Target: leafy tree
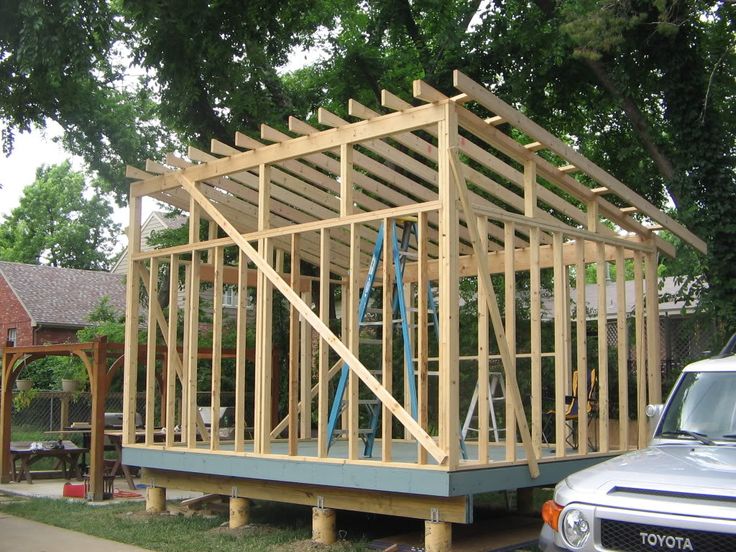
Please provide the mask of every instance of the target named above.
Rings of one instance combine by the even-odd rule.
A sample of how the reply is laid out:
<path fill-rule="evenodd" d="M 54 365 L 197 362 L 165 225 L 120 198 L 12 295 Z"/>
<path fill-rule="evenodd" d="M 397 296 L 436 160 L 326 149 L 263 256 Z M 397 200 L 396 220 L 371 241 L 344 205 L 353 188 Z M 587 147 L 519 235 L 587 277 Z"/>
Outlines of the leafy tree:
<path fill-rule="evenodd" d="M 96 308 L 89 313 L 88 318 L 90 325 L 77 331 L 77 337 L 80 342 L 86 342 L 94 340 L 96 337 L 105 336 L 109 342 L 118 343 L 124 343 L 125 329 L 125 317 L 124 313 L 119 312 L 111 305 L 108 297 L 104 296 Z"/>
<path fill-rule="evenodd" d="M 671 274 L 701 268 L 707 282 L 704 305 L 729 327 L 736 330 L 736 224 L 733 87 L 736 71 L 735 4 L 729 1 L 677 0 L 608 2 L 601 0 L 469 0 L 368 0 L 358 3 L 341 0 L 311 0 L 287 3 L 186 0 L 175 6 L 138 0 L 44 2 L 12 0 L 0 7 L 0 117 L 11 133 L 52 118 L 66 128 L 65 143 L 98 170 L 105 187 L 123 198 L 122 163 L 138 164 L 156 148 L 187 140 L 204 147 L 210 138 L 231 141 L 234 130 L 255 131 L 259 121 L 282 126 L 288 113 L 310 119 L 320 104 L 344 115 L 350 97 L 377 109 L 382 87 L 398 92 L 408 91 L 412 79 L 421 78 L 451 94 L 451 69 L 459 68 L 517 106 L 660 207 L 673 203 L 675 216 L 707 240 L 710 254 L 686 266 L 667 263 Z M 326 52 L 325 58 L 285 76 L 278 73 L 293 48 L 306 48 L 320 41 Z"/>
<path fill-rule="evenodd" d="M 108 269 L 110 255 L 121 227 L 111 221 L 112 208 L 105 198 L 95 194 L 89 200 L 84 197 L 86 188 L 84 175 L 71 169 L 69 161 L 59 165 L 39 168 L 34 183 L 25 188 L 19 204 L 0 225 L 0 259 L 33 264 L 40 263 L 67 268 L 90 269 Z"/>
<path fill-rule="evenodd" d="M 8 0 L 0 4 L 0 118 L 4 154 L 12 152 L 14 133 L 29 130 L 32 125 L 44 126 L 47 119 L 57 121 L 65 130 L 63 141 L 66 150 L 83 157 L 100 178 L 95 184 L 116 193 L 119 200 L 124 201 L 127 187 L 124 178 L 124 164 L 150 155 L 168 139 L 155 122 L 156 112 L 151 90 L 145 86 L 145 75 L 140 79 L 130 72 L 124 41 L 129 32 L 127 23 L 116 16 L 115 4 L 100 0 L 67 0 L 63 2 L 46 2 L 38 0 Z"/>

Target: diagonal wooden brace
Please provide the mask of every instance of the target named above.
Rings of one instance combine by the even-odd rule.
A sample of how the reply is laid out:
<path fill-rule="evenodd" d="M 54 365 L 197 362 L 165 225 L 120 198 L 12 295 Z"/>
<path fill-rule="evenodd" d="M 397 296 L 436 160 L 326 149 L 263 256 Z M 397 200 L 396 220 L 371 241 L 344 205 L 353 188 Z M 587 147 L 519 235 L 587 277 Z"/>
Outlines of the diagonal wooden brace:
<path fill-rule="evenodd" d="M 154 316 L 162 334 L 164 343 L 168 346 L 168 323 L 161 308 L 157 296 L 149 294 L 149 300 L 153 306 Z M 181 358 L 178 353 L 170 357 L 169 361 L 174 363 L 174 367 L 179 380 L 184 385 L 184 378 Z M 210 438 L 209 433 L 202 418 L 201 414 L 198 410 L 196 413 L 196 425 L 204 441 L 208 441 Z M 147 292 L 149 292 L 149 275 L 148 270 L 141 265 L 137 268 L 140 272 L 141 279 Z M 151 331 L 150 327 L 147 331 Z"/>
<path fill-rule="evenodd" d="M 352 352 L 311 309 L 267 261 L 207 199 L 197 188 L 194 183 L 178 172 L 175 177 L 182 186 L 200 206 L 226 233 L 268 279 L 300 313 L 305 319 L 363 382 L 377 398 L 404 426 L 409 432 L 432 456 L 439 464 L 443 464 L 448 456 L 411 416 L 381 384 L 358 359 Z"/>
<path fill-rule="evenodd" d="M 450 148 L 450 164 L 454 180 L 470 232 L 472 244 L 479 267 L 479 291 L 484 295 L 491 318 L 504 370 L 506 382 L 506 390 L 513 405 L 519 432 L 528 462 L 531 478 L 539 477 L 539 469 L 527 422 L 515 373 L 511 368 L 512 363 L 499 308 L 496 295 L 490 277 L 490 272 L 487 262 L 487 253 L 480 248 L 481 241 L 477 225 L 470 222 L 474 220 L 475 214 L 470 203 L 467 187 L 459 169 L 459 163 L 456 148 Z"/>

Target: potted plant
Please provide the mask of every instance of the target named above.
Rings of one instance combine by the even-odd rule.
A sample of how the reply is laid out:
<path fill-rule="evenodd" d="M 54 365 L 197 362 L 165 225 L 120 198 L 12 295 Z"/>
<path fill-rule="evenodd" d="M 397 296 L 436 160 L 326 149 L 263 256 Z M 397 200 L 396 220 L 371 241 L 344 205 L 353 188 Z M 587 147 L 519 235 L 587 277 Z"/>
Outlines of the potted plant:
<path fill-rule="evenodd" d="M 29 406 L 40 390 L 34 388 L 30 388 L 25 390 L 19 390 L 17 394 L 13 397 L 13 406 L 16 411 L 20 411 L 24 409 Z"/>
<path fill-rule="evenodd" d="M 69 357 L 63 357 L 58 359 L 54 370 L 61 383 L 62 391 L 74 393 L 78 392 L 82 386 L 87 380 L 87 372 L 85 367 L 79 358 Z"/>
<path fill-rule="evenodd" d="M 20 379 L 16 379 L 15 385 L 16 385 L 17 390 L 21 392 L 25 391 L 29 391 L 32 388 L 33 384 L 32 380 L 28 379 L 22 379 L 18 378 Z"/>

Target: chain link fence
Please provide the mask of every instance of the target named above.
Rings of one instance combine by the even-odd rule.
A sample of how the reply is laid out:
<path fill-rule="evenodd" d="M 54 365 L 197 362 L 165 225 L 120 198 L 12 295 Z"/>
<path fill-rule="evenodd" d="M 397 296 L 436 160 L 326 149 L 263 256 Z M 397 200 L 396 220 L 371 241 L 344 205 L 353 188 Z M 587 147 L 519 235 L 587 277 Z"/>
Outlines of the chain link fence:
<path fill-rule="evenodd" d="M 75 422 L 91 422 L 91 396 L 89 392 L 68 393 L 56 391 L 42 391 L 32 392 L 30 398 L 27 392 L 14 392 L 11 422 L 14 439 L 25 440 L 24 435 L 33 435 L 37 438 L 45 432 L 61 430 Z M 110 392 L 107 398 L 105 406 L 105 412 L 122 412 L 123 406 L 123 394 L 119 392 Z M 137 400 L 137 412 L 144 412 L 145 394 L 139 393 Z"/>

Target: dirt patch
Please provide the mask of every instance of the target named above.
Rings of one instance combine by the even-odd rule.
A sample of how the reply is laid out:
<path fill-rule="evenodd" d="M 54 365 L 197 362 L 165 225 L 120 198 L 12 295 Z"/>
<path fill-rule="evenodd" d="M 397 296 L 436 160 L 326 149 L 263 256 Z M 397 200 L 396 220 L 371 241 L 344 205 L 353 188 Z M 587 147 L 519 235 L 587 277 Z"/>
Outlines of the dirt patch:
<path fill-rule="evenodd" d="M 217 527 L 210 530 L 209 532 L 223 535 L 227 535 L 236 538 L 266 535 L 271 534 L 277 531 L 276 528 L 268 525 L 250 524 L 238 528 L 232 529 L 225 523 L 223 526 Z"/>
<path fill-rule="evenodd" d="M 316 543 L 310 540 L 301 540 L 285 544 L 275 545 L 269 549 L 273 551 L 294 552 L 338 552 L 342 550 L 354 550 L 354 545 L 345 541 L 339 541 L 332 545 L 325 545 Z"/>

